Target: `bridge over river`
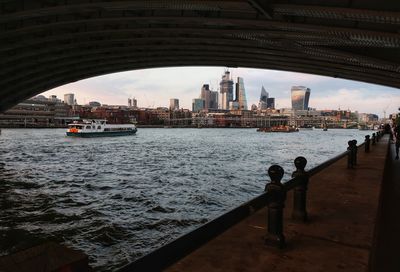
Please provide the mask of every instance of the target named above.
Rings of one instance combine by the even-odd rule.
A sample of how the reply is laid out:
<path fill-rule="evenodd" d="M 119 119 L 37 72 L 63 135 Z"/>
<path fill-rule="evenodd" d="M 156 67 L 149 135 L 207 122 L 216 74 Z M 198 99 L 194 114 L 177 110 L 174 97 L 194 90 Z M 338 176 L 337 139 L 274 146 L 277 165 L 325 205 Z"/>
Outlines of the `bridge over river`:
<path fill-rule="evenodd" d="M 66 0 L 0 0 L 0 113 L 28 98 L 58 86 L 86 78 L 115 72 L 154 67 L 186 66 L 190 65 L 264 68 L 308 73 L 361 81 L 395 87 L 400 87 L 400 3 L 389 0 L 292 0 L 175 0 L 171 1 L 153 0 L 140 1 Z M 400 209 L 398 190 L 399 162 L 389 160 L 384 171 L 388 138 L 384 137 L 368 154 L 362 154 L 355 169 L 344 170 L 345 162 L 339 161 L 311 179 L 310 186 L 310 222 L 306 224 L 291 223 L 285 214 L 285 232 L 287 236 L 287 248 L 284 252 L 265 249 L 262 236 L 265 232 L 265 211 L 261 210 L 184 259 L 170 266 L 169 271 L 192 271 L 204 269 L 219 271 L 268 271 L 322 271 L 365 271 L 368 267 L 374 271 L 400 271 L 398 250 L 394 249 L 399 243 L 399 217 L 394 213 Z M 162 260 L 168 253 L 145 264 L 172 264 Z M 140 265 L 139 270 L 153 271 Z M 137 263 L 125 268 L 130 271 Z M 375 221 L 377 236 L 373 236 Z"/>

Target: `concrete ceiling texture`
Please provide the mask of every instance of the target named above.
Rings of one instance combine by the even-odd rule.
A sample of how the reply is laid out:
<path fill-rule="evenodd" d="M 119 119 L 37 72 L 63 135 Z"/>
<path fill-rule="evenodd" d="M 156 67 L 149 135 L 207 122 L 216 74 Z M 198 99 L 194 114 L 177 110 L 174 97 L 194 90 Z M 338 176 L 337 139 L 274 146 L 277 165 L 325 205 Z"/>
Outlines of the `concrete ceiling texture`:
<path fill-rule="evenodd" d="M 396 0 L 142 0 L 0 0 L 0 112 L 5 110 L 25 99 L 52 88 L 82 79 L 114 72 L 157 67 L 182 66 L 212 66 L 261 68 L 308 73 L 369 82 L 394 87 L 400 87 L 400 1 Z"/>

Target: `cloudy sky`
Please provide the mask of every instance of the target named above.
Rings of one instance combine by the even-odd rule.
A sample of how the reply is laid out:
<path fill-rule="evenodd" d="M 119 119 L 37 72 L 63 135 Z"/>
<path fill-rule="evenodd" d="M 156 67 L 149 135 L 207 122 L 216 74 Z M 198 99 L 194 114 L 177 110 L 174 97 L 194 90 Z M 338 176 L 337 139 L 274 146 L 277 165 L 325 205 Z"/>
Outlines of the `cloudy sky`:
<path fill-rule="evenodd" d="M 221 77 L 226 67 L 176 67 L 170 68 L 146 69 L 105 75 L 75 82 L 44 92 L 45 97 L 54 94 L 63 99 L 64 93 L 74 93 L 77 99 L 78 104 L 83 104 L 93 101 L 98 101 L 103 104 L 126 105 L 128 98 L 136 97 L 139 107 L 148 107 L 169 106 L 169 98 L 178 98 L 181 107 L 190 109 L 192 99 L 199 97 L 202 84 L 209 84 L 212 89 L 217 91 Z M 310 107 L 320 109 L 348 109 L 355 111 L 377 114 L 382 117 L 385 109 L 387 114 L 397 112 L 400 105 L 400 89 L 390 88 L 382 86 L 341 79 L 297 73 L 268 70 L 243 68 L 230 68 L 233 78 L 240 77 L 244 78 L 246 92 L 249 108 L 253 103 L 257 105 L 262 85 L 268 91 L 271 97 L 276 97 L 276 108 L 290 107 L 290 88 L 297 84 L 311 88 Z"/>

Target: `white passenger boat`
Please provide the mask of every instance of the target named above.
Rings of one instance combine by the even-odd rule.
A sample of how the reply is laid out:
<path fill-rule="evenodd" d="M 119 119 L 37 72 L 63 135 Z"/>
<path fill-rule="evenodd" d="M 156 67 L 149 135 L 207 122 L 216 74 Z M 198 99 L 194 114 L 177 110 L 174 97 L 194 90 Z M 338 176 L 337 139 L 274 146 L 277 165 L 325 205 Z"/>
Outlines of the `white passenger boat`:
<path fill-rule="evenodd" d="M 117 136 L 134 135 L 137 130 L 136 126 L 133 124 L 107 124 L 106 120 L 85 120 L 81 121 L 75 121 L 68 125 L 67 136 L 80 137 L 96 137 L 113 136 Z"/>

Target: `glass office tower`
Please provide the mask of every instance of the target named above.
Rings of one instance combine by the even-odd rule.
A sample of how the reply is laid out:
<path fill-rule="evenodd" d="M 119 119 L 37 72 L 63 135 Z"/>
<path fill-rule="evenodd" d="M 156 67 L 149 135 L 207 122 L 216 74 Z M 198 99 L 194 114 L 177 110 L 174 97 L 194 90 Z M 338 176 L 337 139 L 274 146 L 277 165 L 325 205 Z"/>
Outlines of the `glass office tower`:
<path fill-rule="evenodd" d="M 294 86 L 291 88 L 291 92 L 292 108 L 294 110 L 308 110 L 309 106 L 310 90 L 311 89 L 303 86 Z"/>

